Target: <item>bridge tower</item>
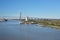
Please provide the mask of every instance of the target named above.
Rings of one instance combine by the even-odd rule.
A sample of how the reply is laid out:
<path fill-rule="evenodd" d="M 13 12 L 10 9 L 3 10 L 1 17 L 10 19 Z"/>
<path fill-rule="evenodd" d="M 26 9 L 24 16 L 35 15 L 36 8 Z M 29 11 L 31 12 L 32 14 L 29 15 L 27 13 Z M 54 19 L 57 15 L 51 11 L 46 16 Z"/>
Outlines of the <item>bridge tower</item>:
<path fill-rule="evenodd" d="M 21 11 L 20 14 L 20 18 L 19 18 L 21 21 Z"/>

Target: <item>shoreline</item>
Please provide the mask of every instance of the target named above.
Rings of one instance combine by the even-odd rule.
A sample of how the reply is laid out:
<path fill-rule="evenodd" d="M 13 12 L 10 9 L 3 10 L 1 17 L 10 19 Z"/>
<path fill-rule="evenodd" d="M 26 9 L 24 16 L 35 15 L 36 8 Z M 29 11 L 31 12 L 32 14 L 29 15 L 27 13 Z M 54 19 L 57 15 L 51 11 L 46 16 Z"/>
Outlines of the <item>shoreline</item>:
<path fill-rule="evenodd" d="M 48 25 L 45 25 L 37 24 L 40 25 L 43 27 L 47 27 L 48 26 L 48 28 L 53 28 L 60 29 L 60 26 Z"/>

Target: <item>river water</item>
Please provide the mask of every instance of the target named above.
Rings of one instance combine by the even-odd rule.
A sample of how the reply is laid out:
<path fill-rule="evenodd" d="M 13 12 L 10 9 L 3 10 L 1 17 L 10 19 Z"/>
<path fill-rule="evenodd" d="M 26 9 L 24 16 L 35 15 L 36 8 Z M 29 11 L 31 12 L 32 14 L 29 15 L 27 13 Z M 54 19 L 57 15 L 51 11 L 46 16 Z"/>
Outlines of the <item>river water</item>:
<path fill-rule="evenodd" d="M 34 24 L 18 24 L 20 23 L 16 20 L 9 20 L 6 22 L 0 22 L 0 40 L 60 40 L 60 29 L 49 28 L 45 27 L 41 27 L 40 25 Z"/>

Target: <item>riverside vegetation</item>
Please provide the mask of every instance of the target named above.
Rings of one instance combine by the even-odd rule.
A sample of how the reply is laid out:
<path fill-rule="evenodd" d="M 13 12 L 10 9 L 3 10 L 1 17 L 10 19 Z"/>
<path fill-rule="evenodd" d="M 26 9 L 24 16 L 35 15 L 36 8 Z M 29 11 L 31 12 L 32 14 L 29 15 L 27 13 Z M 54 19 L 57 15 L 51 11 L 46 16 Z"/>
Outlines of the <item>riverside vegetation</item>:
<path fill-rule="evenodd" d="M 44 20 L 40 20 L 36 21 L 39 22 L 37 23 L 44 26 L 53 27 L 51 28 L 56 28 L 60 29 L 60 19 L 42 19 Z"/>
<path fill-rule="evenodd" d="M 60 29 L 60 19 L 40 19 L 36 20 L 28 20 L 30 23 L 31 21 L 37 24 L 41 25 L 45 27 L 45 26 L 48 27 Z"/>

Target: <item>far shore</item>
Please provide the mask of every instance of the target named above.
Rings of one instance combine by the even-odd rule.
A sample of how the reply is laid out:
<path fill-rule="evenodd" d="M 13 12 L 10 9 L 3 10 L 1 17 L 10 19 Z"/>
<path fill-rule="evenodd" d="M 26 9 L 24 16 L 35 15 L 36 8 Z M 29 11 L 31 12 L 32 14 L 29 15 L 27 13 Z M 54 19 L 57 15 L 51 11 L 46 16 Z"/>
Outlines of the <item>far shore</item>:
<path fill-rule="evenodd" d="M 40 27 L 46 27 L 53 28 L 60 29 L 60 26 L 48 25 L 44 25 L 38 24 L 42 26 Z"/>

